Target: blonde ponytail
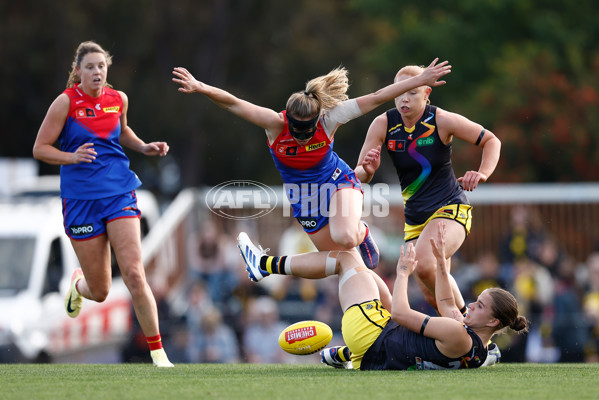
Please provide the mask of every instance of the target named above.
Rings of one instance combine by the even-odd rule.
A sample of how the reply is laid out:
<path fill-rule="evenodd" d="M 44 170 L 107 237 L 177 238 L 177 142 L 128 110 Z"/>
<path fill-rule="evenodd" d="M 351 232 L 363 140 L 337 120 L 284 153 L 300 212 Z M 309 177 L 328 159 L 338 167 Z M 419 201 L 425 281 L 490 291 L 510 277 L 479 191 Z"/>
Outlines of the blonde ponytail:
<path fill-rule="evenodd" d="M 331 71 L 326 75 L 315 78 L 307 82 L 305 90 L 299 92 L 293 93 L 287 101 L 286 110 L 294 116 L 300 118 L 308 118 L 333 108 L 343 101 L 348 100 L 347 91 L 349 87 L 348 72 L 345 68 L 340 67 Z"/>

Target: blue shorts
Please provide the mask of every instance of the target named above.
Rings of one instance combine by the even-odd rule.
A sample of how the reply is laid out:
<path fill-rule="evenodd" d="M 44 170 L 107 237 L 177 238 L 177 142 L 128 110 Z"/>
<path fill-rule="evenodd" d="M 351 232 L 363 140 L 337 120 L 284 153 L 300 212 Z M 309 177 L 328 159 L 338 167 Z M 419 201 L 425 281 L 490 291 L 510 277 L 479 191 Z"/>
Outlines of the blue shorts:
<path fill-rule="evenodd" d="M 314 233 L 321 229 L 329 223 L 329 205 L 331 197 L 336 191 L 347 188 L 359 190 L 363 193 L 361 184 L 359 180 L 352 169 L 343 170 L 338 169 L 339 174 L 337 176 L 333 175 L 328 181 L 321 184 L 312 183 L 292 184 L 285 183 L 285 190 L 293 211 L 293 215 L 302 226 L 305 232 L 309 233 Z"/>
<path fill-rule="evenodd" d="M 141 213 L 137 206 L 137 198 L 134 190 L 130 192 L 120 195 L 94 200 L 85 200 L 62 198 L 62 204 L 64 225 L 67 236 L 74 240 L 87 240 L 105 233 L 107 223 L 116 219 L 123 218 L 140 218 Z"/>

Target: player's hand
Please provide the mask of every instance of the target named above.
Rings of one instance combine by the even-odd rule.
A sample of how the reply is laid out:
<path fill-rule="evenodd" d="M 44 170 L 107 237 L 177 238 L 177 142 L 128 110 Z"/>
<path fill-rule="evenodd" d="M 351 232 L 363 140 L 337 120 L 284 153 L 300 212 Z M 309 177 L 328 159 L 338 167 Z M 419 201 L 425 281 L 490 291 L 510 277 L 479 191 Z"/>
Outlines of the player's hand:
<path fill-rule="evenodd" d="M 416 267 L 418 262 L 416 259 L 415 247 L 412 243 L 408 243 L 408 244 L 401 247 L 400 254 L 400 258 L 397 265 L 397 274 L 400 275 L 408 276 L 414 271 Z"/>
<path fill-rule="evenodd" d="M 448 64 L 448 61 L 444 61 L 438 64 L 436 64 L 439 59 L 435 58 L 427 68 L 422 72 L 421 76 L 425 81 L 425 85 L 436 87 L 446 84 L 446 81 L 437 81 L 442 77 L 450 73 L 451 71 L 451 65 Z"/>
<path fill-rule="evenodd" d="M 194 78 L 192 74 L 185 68 L 181 67 L 175 67 L 172 73 L 176 77 L 171 79 L 172 81 L 182 86 L 177 91 L 184 93 L 188 93 L 201 92 L 203 84 Z"/>
<path fill-rule="evenodd" d="M 366 173 L 371 176 L 373 175 L 380 166 L 380 155 L 381 147 L 380 145 L 373 149 L 369 150 L 366 154 L 364 159 L 361 165 Z"/>
<path fill-rule="evenodd" d="M 142 148 L 142 152 L 144 155 L 151 156 L 156 156 L 154 155 L 164 156 L 168 153 L 169 149 L 169 145 L 165 142 L 152 142 L 147 144 Z"/>
<path fill-rule="evenodd" d="M 478 185 L 480 183 L 486 182 L 487 176 L 477 171 L 467 171 L 464 175 L 456 180 L 461 184 L 463 189 L 467 191 L 471 191 L 475 189 Z"/>
<path fill-rule="evenodd" d="M 85 143 L 77 148 L 77 150 L 72 154 L 71 163 L 73 164 L 77 164 L 82 162 L 87 163 L 91 163 L 96 159 L 97 153 L 93 147 L 94 143 Z"/>

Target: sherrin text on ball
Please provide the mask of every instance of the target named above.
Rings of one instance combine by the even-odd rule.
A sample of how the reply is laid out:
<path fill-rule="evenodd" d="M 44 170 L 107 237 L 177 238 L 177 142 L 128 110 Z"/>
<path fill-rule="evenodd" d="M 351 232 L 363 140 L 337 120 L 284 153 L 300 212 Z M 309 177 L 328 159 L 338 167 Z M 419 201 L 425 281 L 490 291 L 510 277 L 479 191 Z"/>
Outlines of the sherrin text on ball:
<path fill-rule="evenodd" d="M 279 344 L 283 350 L 289 353 L 299 355 L 306 355 L 315 353 L 322 349 L 331 341 L 333 334 L 331 328 L 326 324 L 319 321 L 301 321 L 289 326 L 282 331 L 279 337 Z"/>

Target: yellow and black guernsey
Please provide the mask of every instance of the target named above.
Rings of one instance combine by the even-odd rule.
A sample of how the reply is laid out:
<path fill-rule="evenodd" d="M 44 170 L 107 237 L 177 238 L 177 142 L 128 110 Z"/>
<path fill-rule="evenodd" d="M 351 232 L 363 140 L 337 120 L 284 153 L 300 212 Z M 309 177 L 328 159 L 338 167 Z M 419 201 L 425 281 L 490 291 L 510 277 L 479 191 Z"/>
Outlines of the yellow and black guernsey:
<path fill-rule="evenodd" d="M 446 145 L 440 139 L 436 123 L 436 114 L 437 106 L 427 105 L 421 118 L 412 128 L 406 128 L 398 110 L 394 108 L 386 112 L 388 122 L 385 143 L 388 152 L 396 169 L 400 181 L 405 209 L 405 219 L 407 225 L 419 225 L 424 223 L 440 208 L 450 204 L 469 204 L 468 198 L 457 181 L 451 162 L 452 143 Z"/>

